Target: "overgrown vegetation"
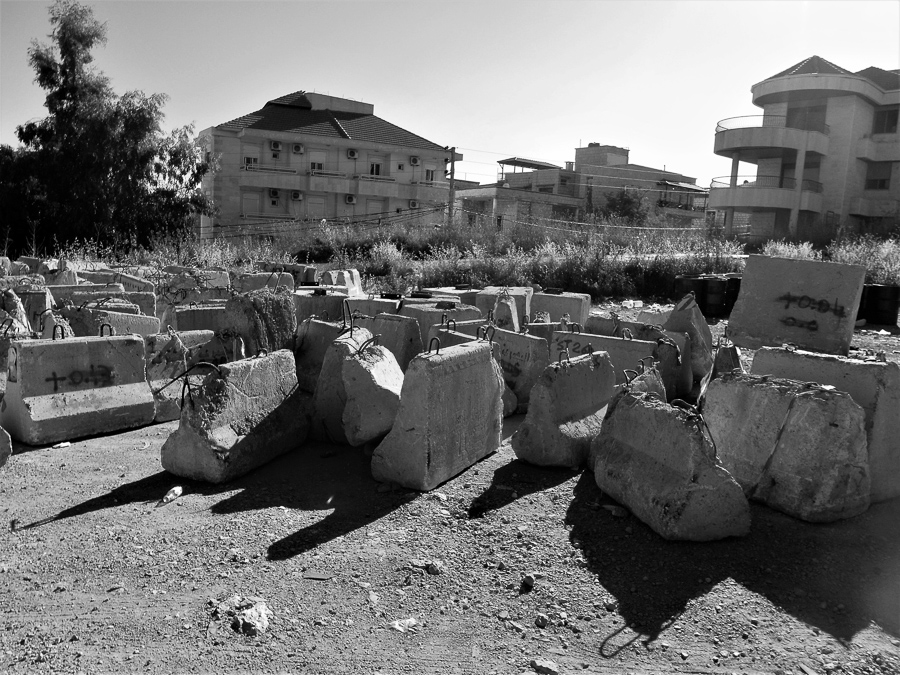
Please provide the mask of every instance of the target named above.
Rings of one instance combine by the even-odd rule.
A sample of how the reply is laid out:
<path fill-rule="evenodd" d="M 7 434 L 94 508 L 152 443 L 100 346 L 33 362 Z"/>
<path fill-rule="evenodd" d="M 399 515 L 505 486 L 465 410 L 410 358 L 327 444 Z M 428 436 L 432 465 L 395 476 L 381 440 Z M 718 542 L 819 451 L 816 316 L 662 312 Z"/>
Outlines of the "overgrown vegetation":
<path fill-rule="evenodd" d="M 880 239 L 870 234 L 837 242 L 833 242 L 823 249 L 816 249 L 808 242 L 794 243 L 783 241 L 773 241 L 766 243 L 762 252 L 767 255 L 801 259 L 830 261 L 839 263 L 861 265 L 867 269 L 865 283 L 870 284 L 900 285 L 900 238 Z"/>

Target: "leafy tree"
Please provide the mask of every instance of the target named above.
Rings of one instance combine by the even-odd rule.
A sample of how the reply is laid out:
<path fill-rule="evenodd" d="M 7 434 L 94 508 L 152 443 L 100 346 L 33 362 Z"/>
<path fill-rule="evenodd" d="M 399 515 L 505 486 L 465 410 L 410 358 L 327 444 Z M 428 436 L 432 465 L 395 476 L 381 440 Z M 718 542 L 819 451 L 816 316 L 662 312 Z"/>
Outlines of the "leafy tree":
<path fill-rule="evenodd" d="M 17 150 L 3 148 L 0 159 L 4 222 L 11 216 L 24 223 L 13 249 L 46 249 L 49 245 L 81 238 L 119 247 L 148 246 L 160 236 L 184 235 L 199 214 L 211 215 L 213 206 L 200 190 L 201 178 L 212 169 L 193 145 L 193 126 L 182 127 L 167 135 L 161 131 L 166 95 L 131 91 L 119 96 L 112 90 L 108 78 L 93 68 L 92 49 L 106 43 L 106 25 L 94 19 L 92 9 L 73 0 L 59 0 L 50 8 L 51 44 L 33 42 L 28 52 L 36 83 L 46 91 L 47 118 L 17 126 L 17 136 L 23 147 Z"/>
<path fill-rule="evenodd" d="M 607 193 L 605 196 L 605 204 L 600 207 L 601 214 L 606 218 L 616 218 L 624 220 L 630 224 L 642 223 L 646 218 L 648 211 L 644 204 L 640 195 L 633 193 L 629 193 L 624 189 L 615 193 Z"/>

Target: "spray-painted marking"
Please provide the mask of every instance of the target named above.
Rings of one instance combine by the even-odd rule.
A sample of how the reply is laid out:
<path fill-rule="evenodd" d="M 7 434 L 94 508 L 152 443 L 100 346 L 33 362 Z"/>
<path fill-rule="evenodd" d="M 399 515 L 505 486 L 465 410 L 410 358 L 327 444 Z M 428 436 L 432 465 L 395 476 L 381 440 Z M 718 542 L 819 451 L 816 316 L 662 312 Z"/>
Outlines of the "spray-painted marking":
<path fill-rule="evenodd" d="M 53 382 L 54 392 L 58 392 L 61 387 L 69 387 L 74 388 L 89 385 L 96 387 L 113 386 L 112 371 L 108 366 L 102 365 L 97 366 L 91 365 L 89 371 L 74 370 L 67 374 L 61 375 L 57 375 L 56 371 L 52 371 L 52 376 L 44 379 L 48 382 Z"/>
<path fill-rule="evenodd" d="M 819 327 L 816 320 L 803 320 L 792 317 L 785 317 L 780 320 L 785 325 L 791 327 L 804 328 L 812 332 L 817 331 Z"/>
<path fill-rule="evenodd" d="M 789 292 L 777 298 L 777 300 L 784 302 L 784 309 L 790 309 L 792 305 L 799 309 L 809 309 L 821 313 L 831 313 L 840 318 L 844 318 L 848 316 L 846 307 L 841 305 L 836 298 L 833 303 L 827 300 L 818 300 L 806 295 L 794 295 Z"/>

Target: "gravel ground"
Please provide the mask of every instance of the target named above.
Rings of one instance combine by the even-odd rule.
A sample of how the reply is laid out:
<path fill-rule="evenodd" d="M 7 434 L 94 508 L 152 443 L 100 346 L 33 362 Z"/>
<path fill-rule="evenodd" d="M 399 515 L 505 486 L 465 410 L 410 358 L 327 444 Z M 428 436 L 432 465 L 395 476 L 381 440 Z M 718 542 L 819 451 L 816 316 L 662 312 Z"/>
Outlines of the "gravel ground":
<path fill-rule="evenodd" d="M 706 544 L 666 542 L 602 494 L 590 474 L 533 467 L 516 460 L 507 440 L 523 418 L 507 419 L 501 450 L 429 494 L 391 489 L 372 480 L 365 451 L 312 442 L 235 482 L 220 487 L 180 481 L 160 469 L 159 449 L 176 422 L 75 442 L 65 448 L 17 448 L 0 475 L 0 514 L 17 525 L 0 533 L 0 671 L 113 673 L 250 672 L 339 673 L 792 673 L 899 673 L 900 664 L 900 499 L 876 505 L 858 518 L 814 526 L 753 504 L 750 536 Z M 271 613 L 268 630 L 254 637 L 234 630 L 228 613 L 214 609 L 234 594 L 265 603 Z M 854 344 L 900 361 L 900 330 L 887 335 L 857 332 Z M 167 505 L 156 504 L 177 483 L 185 494 Z"/>

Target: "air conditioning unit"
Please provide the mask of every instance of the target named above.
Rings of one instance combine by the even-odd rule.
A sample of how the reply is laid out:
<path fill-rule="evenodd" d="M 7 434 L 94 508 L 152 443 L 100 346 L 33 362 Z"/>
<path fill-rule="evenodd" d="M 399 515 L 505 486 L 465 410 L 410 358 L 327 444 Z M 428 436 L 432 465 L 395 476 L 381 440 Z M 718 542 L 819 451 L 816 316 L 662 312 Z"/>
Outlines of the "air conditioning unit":
<path fill-rule="evenodd" d="M 409 200 L 409 208 L 414 209 L 419 208 L 419 201 L 417 200 Z"/>
<path fill-rule="evenodd" d="M 303 154 L 305 151 L 303 144 L 299 143 L 296 143 L 292 144 L 292 153 L 295 154 Z"/>
<path fill-rule="evenodd" d="M 302 192 L 298 190 L 296 190 L 291 192 L 291 200 L 294 201 L 302 201 L 303 197 Z"/>
<path fill-rule="evenodd" d="M 268 190 L 268 194 L 270 198 L 277 198 L 279 195 L 279 191 L 280 190 L 271 188 Z"/>
<path fill-rule="evenodd" d="M 421 165 L 420 164 L 420 158 L 417 156 L 411 156 L 409 160 L 410 165 L 415 166 Z"/>
<path fill-rule="evenodd" d="M 270 149 L 274 151 L 280 151 L 282 148 L 282 143 L 279 141 L 270 141 Z"/>
<path fill-rule="evenodd" d="M 358 150 L 352 149 L 348 149 L 347 151 L 347 155 L 348 159 L 353 159 L 355 160 L 359 158 L 359 154 Z"/>
<path fill-rule="evenodd" d="M 345 203 L 348 204 L 356 204 L 357 200 L 356 196 L 351 194 L 347 194 L 345 197 Z"/>

